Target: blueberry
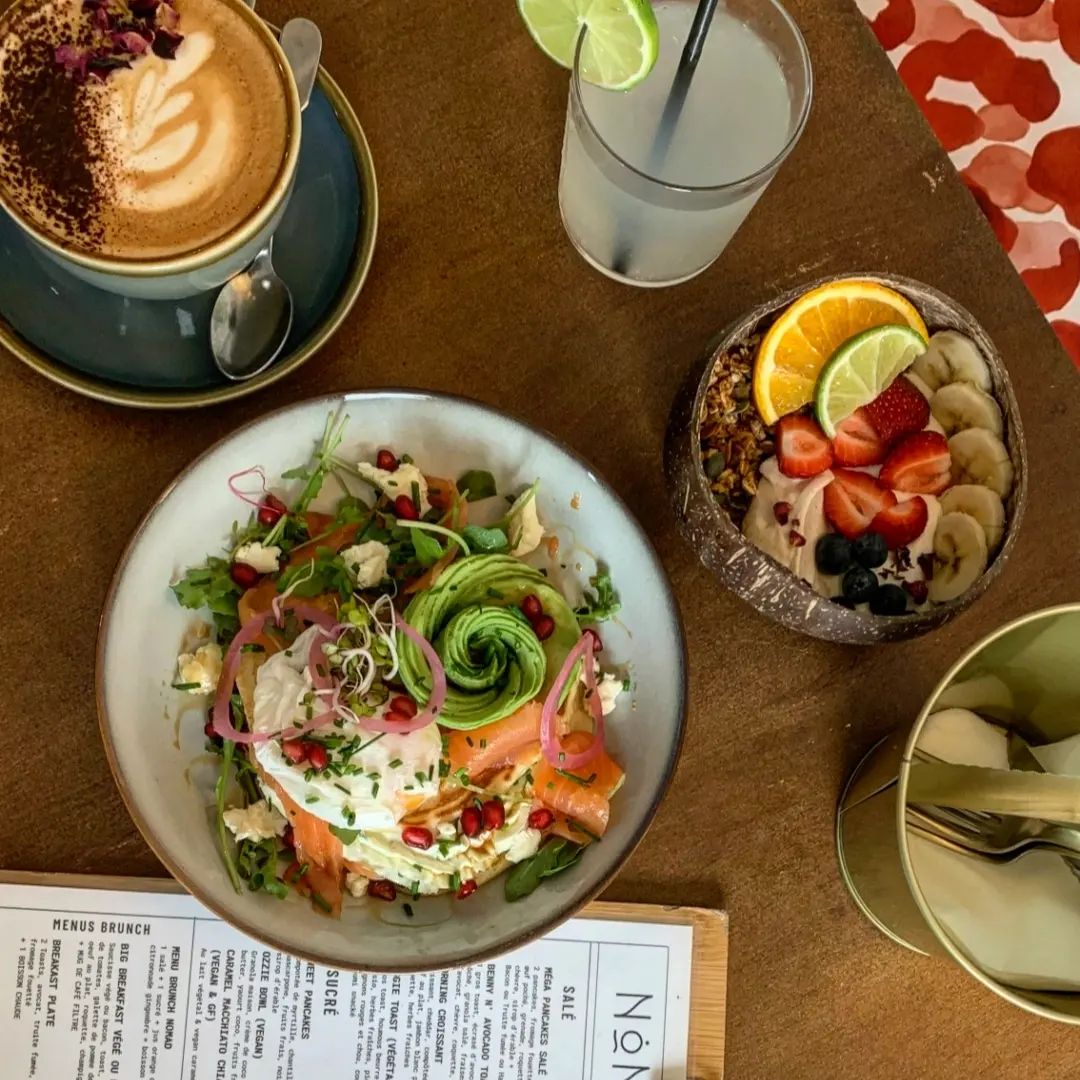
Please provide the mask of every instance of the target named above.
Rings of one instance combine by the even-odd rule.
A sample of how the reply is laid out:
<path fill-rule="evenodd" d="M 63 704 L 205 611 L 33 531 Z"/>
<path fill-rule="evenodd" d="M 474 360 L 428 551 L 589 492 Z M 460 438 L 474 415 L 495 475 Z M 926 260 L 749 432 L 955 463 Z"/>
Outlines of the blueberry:
<path fill-rule="evenodd" d="M 816 564 L 819 570 L 825 574 L 835 575 L 842 574 L 852 563 L 852 550 L 850 542 L 842 535 L 838 533 L 830 533 L 824 535 L 818 540 L 815 551 Z"/>
<path fill-rule="evenodd" d="M 901 587 L 891 584 L 887 584 L 879 587 L 870 598 L 870 609 L 873 614 L 886 616 L 901 615 L 907 611 L 907 595 Z"/>
<path fill-rule="evenodd" d="M 842 591 L 844 596 L 855 603 L 861 603 L 870 599 L 875 593 L 878 587 L 877 577 L 872 571 L 860 566 L 853 566 L 844 575 L 842 582 Z"/>
<path fill-rule="evenodd" d="M 831 602 L 850 610 L 854 610 L 855 604 L 853 601 L 842 595 L 831 597 Z"/>
<path fill-rule="evenodd" d="M 884 538 L 881 534 L 873 532 L 867 532 L 855 540 L 852 546 L 852 555 L 856 562 L 869 570 L 883 565 L 888 555 L 888 547 Z"/>

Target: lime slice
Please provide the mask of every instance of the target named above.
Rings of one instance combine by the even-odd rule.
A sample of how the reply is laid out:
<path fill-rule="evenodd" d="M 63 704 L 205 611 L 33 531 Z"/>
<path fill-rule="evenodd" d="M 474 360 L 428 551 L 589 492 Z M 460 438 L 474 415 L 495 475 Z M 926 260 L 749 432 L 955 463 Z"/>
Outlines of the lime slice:
<path fill-rule="evenodd" d="M 659 33 L 656 19 L 649 0 L 518 0 L 519 10 L 533 38 L 545 53 L 562 66 L 572 69 L 579 35 L 585 29 L 581 60 L 581 74 L 586 81 L 611 90 L 626 90 L 640 83 L 653 68 L 659 52 Z"/>
<path fill-rule="evenodd" d="M 815 410 L 818 422 L 830 438 L 835 436 L 837 426 L 859 408 L 871 402 L 884 390 L 926 350 L 927 342 L 917 331 L 908 326 L 896 324 L 875 327 L 856 335 L 845 342 L 834 352 L 821 371 L 815 389 Z"/>

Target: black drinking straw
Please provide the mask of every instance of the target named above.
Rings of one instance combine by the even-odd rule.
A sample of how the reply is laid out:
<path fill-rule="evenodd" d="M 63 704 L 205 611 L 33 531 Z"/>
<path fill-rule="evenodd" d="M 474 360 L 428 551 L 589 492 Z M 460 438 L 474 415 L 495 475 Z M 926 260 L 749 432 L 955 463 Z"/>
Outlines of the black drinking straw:
<path fill-rule="evenodd" d="M 650 177 L 655 177 L 666 156 L 680 115 L 685 103 L 693 76 L 702 53 L 708 31 L 719 0 L 700 0 L 684 47 L 649 155 L 646 171 Z M 632 252 L 626 240 L 617 236 L 612 268 L 617 273 L 625 276 Z"/>

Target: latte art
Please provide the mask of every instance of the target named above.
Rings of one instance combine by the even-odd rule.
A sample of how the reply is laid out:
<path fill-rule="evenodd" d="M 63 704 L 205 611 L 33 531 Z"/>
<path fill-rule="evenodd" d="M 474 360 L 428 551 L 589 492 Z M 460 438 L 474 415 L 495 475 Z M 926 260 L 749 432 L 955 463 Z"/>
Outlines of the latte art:
<path fill-rule="evenodd" d="M 91 254 L 138 259 L 166 257 L 194 252 L 230 234 L 258 211 L 281 174 L 290 136 L 285 78 L 275 55 L 242 15 L 222 0 L 174 0 L 182 41 L 167 57 L 147 49 L 104 78 L 75 81 L 54 66 L 49 77 L 68 81 L 56 89 L 72 98 L 67 107 L 78 114 L 77 158 L 85 170 L 77 200 L 63 197 L 64 168 L 50 176 L 25 165 L 36 156 L 33 143 L 21 141 L 12 119 L 0 119 L 0 191 L 35 225 L 68 247 Z M 0 33 L 0 116 L 4 109 L 10 71 L 25 61 L 30 42 L 48 37 L 70 40 L 84 17 L 82 0 L 57 0 L 41 5 L 24 0 L 25 25 Z M 41 58 L 58 43 L 40 42 Z M 40 123 L 27 115 L 24 124 Z"/>
<path fill-rule="evenodd" d="M 173 62 L 150 56 L 107 84 L 108 91 L 117 98 L 108 123 L 115 124 L 113 136 L 124 169 L 115 193 L 116 204 L 126 210 L 160 213 L 203 202 L 210 194 L 232 178 L 238 167 L 239 136 L 236 122 L 238 110 L 230 87 L 205 70 L 216 46 L 210 35 L 199 31 L 186 37 Z"/>

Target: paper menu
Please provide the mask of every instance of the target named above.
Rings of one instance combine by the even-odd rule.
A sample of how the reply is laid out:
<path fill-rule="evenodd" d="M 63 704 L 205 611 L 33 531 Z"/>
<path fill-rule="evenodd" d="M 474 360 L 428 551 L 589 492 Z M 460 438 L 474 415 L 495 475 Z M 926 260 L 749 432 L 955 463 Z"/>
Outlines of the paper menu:
<path fill-rule="evenodd" d="M 681 925 L 575 919 L 541 940 L 489 963 L 445 972 L 391 977 L 325 969 L 267 948 L 221 922 L 189 895 L 0 884 L 0 1035 L 4 1049 L 0 1073 L 13 1078 L 160 1080 L 338 1080 L 529 1080 L 533 1077 L 679 1080 L 686 1076 L 692 927 Z"/>

